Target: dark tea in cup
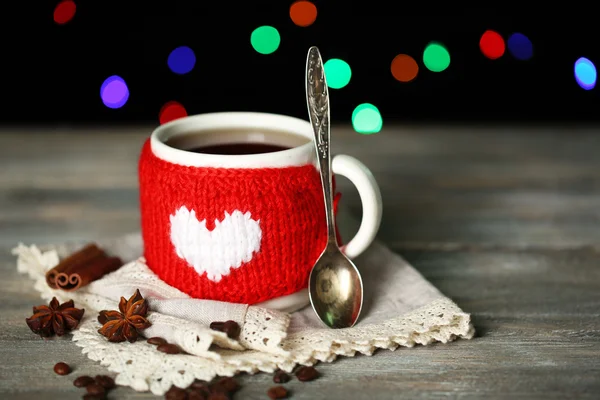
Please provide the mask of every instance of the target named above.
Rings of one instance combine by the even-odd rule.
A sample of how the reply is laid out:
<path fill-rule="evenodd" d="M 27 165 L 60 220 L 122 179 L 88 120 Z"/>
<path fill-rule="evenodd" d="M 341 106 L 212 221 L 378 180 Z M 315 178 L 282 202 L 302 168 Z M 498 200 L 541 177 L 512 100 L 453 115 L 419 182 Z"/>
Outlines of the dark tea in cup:
<path fill-rule="evenodd" d="M 169 139 L 166 143 L 169 146 L 179 149 L 195 153 L 217 155 L 247 155 L 271 153 L 286 150 L 303 145 L 310 141 L 297 135 L 291 135 L 284 132 L 269 130 L 261 130 L 260 132 L 252 129 L 231 129 L 229 130 L 218 130 L 207 132 L 189 133 L 185 135 Z"/>

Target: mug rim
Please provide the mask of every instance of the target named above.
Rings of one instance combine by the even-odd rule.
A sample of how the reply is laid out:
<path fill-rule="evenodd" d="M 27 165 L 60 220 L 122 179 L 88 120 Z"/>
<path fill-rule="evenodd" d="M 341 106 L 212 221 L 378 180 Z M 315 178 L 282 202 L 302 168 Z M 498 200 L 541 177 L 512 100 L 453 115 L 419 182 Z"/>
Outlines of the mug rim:
<path fill-rule="evenodd" d="M 310 122 L 295 117 L 279 114 L 256 112 L 216 112 L 192 115 L 180 118 L 155 128 L 150 137 L 151 150 L 155 156 L 165 161 L 183 166 L 198 167 L 246 168 L 278 168 L 314 164 L 316 154 L 314 149 L 312 128 Z M 217 129 L 241 129 L 262 129 L 279 131 L 309 139 L 305 144 L 276 152 L 266 153 L 235 155 L 225 155 L 196 153 L 169 146 L 165 142 L 170 139 L 191 132 L 200 133 Z"/>

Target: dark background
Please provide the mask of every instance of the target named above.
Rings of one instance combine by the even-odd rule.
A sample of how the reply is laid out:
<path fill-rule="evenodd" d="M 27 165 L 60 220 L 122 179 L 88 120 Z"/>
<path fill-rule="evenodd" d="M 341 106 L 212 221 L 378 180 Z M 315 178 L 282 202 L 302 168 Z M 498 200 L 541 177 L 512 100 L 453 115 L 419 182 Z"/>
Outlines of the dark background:
<path fill-rule="evenodd" d="M 7 124 L 91 124 L 158 123 L 158 114 L 162 105 L 171 100 L 182 102 L 189 114 L 245 110 L 279 113 L 306 118 L 304 75 L 306 52 L 311 45 L 318 45 L 324 58 L 342 58 L 350 64 L 353 74 L 349 85 L 339 90 L 331 90 L 332 118 L 337 122 L 350 122 L 352 112 L 359 103 L 371 102 L 379 108 L 385 124 L 396 121 L 439 122 L 594 122 L 599 118 L 600 88 L 587 91 L 580 88 L 573 77 L 574 61 L 583 56 L 595 62 L 600 60 L 599 31 L 590 12 L 589 21 L 546 13 L 534 4 L 515 8 L 502 3 L 496 8 L 465 8 L 437 9 L 433 2 L 409 11 L 401 1 L 315 1 L 319 15 L 313 26 L 302 28 L 294 25 L 289 16 L 291 0 L 217 2 L 195 1 L 146 1 L 76 1 L 77 12 L 73 20 L 64 25 L 57 25 L 52 18 L 57 1 L 22 2 L 19 14 L 5 15 L 4 50 L 3 109 L 0 122 Z M 533 42 L 534 56 L 528 61 L 517 60 L 508 51 L 498 60 L 488 60 L 479 50 L 479 39 L 486 29 L 496 30 L 507 40 L 511 33 L 522 32 Z M 99 93 L 103 79 L 116 74 L 124 78 L 130 90 L 129 102 L 119 110 L 103 106 Z M 271 55 L 259 55 L 250 45 L 250 33 L 260 25 L 273 25 L 281 33 L 281 46 Z M 422 64 L 422 52 L 431 40 L 442 42 L 450 50 L 451 66 L 441 73 L 430 72 Z M 177 76 L 169 70 L 166 60 L 171 50 L 182 45 L 190 46 L 196 52 L 197 62 L 193 72 Z M 390 62 L 399 53 L 409 54 L 419 62 L 419 75 L 412 83 L 399 83 L 390 74 Z"/>

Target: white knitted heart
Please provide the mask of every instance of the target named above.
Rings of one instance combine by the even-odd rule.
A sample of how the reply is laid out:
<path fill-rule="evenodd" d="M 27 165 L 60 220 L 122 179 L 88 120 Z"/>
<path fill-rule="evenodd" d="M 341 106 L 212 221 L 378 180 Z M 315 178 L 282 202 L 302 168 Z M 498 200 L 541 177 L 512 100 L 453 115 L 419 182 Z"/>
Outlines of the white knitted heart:
<path fill-rule="evenodd" d="M 243 213 L 235 209 L 230 215 L 225 211 L 223 221 L 215 220 L 215 228 L 211 231 L 206 228 L 206 219 L 198 221 L 195 211 L 182 206 L 170 217 L 171 227 L 170 238 L 178 256 L 186 261 L 200 275 L 206 273 L 209 280 L 219 282 L 223 276 L 228 275 L 232 268 L 239 268 L 242 264 L 250 261 L 255 253 L 260 250 L 262 232 L 258 221 L 251 218 L 250 212 Z"/>

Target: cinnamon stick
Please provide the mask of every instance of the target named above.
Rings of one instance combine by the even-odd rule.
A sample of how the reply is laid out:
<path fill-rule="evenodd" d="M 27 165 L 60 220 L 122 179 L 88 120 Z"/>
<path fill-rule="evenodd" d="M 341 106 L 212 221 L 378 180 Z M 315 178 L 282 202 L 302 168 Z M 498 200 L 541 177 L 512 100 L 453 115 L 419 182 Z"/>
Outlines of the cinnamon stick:
<path fill-rule="evenodd" d="M 94 260 L 106 257 L 105 253 L 93 243 L 87 245 L 63 260 L 56 266 L 46 273 L 46 281 L 49 287 L 57 290 L 58 286 L 56 280 L 59 274 L 64 273 L 69 274 L 69 271 L 75 270 L 94 261 Z"/>
<path fill-rule="evenodd" d="M 59 288 L 66 291 L 74 291 L 100 278 L 106 274 L 114 271 L 121 267 L 123 264 L 120 258 L 116 257 L 105 257 L 98 258 L 87 264 L 83 265 L 75 270 L 59 273 L 56 279 L 56 282 Z"/>

